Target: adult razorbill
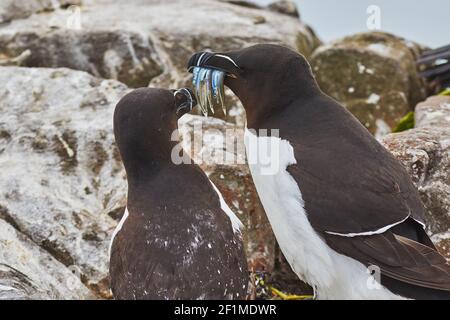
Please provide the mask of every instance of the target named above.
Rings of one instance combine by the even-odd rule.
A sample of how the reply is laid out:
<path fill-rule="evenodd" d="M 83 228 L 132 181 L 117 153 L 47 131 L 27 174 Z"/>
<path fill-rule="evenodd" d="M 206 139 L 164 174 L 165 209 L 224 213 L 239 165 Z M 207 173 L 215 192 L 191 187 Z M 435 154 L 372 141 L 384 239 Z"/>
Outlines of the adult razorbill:
<path fill-rule="evenodd" d="M 128 197 L 126 211 L 113 236 L 110 257 L 110 276 L 113 295 L 118 299 L 245 299 L 248 285 L 248 271 L 240 233 L 241 223 L 224 201 L 217 189 L 198 166 L 188 162 L 177 165 L 172 159 L 177 142 L 170 139 L 177 126 L 177 118 L 190 110 L 195 102 L 188 90 L 182 89 L 173 94 L 170 90 L 142 88 L 128 94 L 117 104 L 114 115 L 114 134 L 126 171 L 128 183 Z"/>
<path fill-rule="evenodd" d="M 241 50 L 223 53 L 200 52 L 192 56 L 187 68 L 196 75 L 196 85 L 200 81 L 209 81 L 202 70 L 219 70 L 226 74 L 224 82 L 241 100 L 247 114 L 246 148 L 250 168 L 257 190 L 281 249 L 293 269 L 300 278 L 314 287 L 317 297 L 321 299 L 450 299 L 450 268 L 445 259 L 438 253 L 424 230 L 424 209 L 418 194 L 405 169 L 359 122 L 351 113 L 320 90 L 312 74 L 311 67 L 303 56 L 285 47 L 273 45 L 258 45 Z M 210 101 L 203 97 L 199 97 L 199 101 Z M 377 280 L 378 274 L 381 279 L 381 286 Z M 205 90 L 196 93 L 201 96 Z"/>

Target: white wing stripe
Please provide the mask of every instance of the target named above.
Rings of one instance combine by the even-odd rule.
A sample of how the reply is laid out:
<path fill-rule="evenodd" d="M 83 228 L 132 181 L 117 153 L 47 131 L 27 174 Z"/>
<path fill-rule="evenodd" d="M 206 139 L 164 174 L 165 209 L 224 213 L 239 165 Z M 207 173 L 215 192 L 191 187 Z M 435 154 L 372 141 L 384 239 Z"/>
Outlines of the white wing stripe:
<path fill-rule="evenodd" d="M 390 229 L 404 222 L 411 217 L 409 216 L 407 217 L 401 221 L 398 222 L 384 227 L 378 230 L 374 231 L 367 232 L 361 233 L 353 233 L 345 234 L 330 232 L 326 231 L 327 234 L 339 236 L 352 238 L 355 237 L 364 236 L 368 236 L 380 234 L 384 233 Z"/>

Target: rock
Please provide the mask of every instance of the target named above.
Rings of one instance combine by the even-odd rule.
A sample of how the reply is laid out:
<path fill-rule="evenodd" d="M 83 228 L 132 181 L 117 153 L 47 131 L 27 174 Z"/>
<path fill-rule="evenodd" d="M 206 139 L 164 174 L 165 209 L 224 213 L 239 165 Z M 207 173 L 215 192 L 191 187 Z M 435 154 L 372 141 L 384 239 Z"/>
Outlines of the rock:
<path fill-rule="evenodd" d="M 236 5 L 248 8 L 258 9 L 262 9 L 263 7 L 254 2 L 250 1 L 242 0 L 219 0 L 219 1 Z"/>
<path fill-rule="evenodd" d="M 29 16 L 34 13 L 57 10 L 62 7 L 67 7 L 71 5 L 80 5 L 82 0 L 23 0 L 19 2 L 14 0 L 2 0 L 0 3 L 0 24 L 8 22 L 12 20 L 17 19 L 25 18 Z"/>
<path fill-rule="evenodd" d="M 23 65 L 26 60 L 31 56 L 31 51 L 27 49 L 17 57 L 4 59 L 0 59 L 0 66 L 19 66 Z"/>
<path fill-rule="evenodd" d="M 261 16 L 255 16 L 253 20 L 254 25 L 255 24 L 259 24 L 266 23 L 266 21 L 265 17 Z"/>
<path fill-rule="evenodd" d="M 255 9 L 267 9 L 271 11 L 298 18 L 300 17 L 296 4 L 292 1 L 282 0 L 273 2 L 269 4 L 265 7 L 257 4 L 257 3 L 251 1 L 239 0 L 218 0 L 224 2 L 243 7 Z"/>
<path fill-rule="evenodd" d="M 449 232 L 450 226 L 450 104 L 450 97 L 438 96 L 430 98 L 416 107 L 416 128 L 411 130 L 385 137 L 382 142 L 386 148 L 392 152 L 402 163 L 410 174 L 420 193 L 423 202 L 427 210 L 426 220 L 429 233 L 433 235 Z"/>
<path fill-rule="evenodd" d="M 431 239 L 435 243 L 436 247 L 438 250 L 447 260 L 450 264 L 450 233 L 449 231 L 434 235 Z"/>
<path fill-rule="evenodd" d="M 268 9 L 282 14 L 288 15 L 293 17 L 300 18 L 300 15 L 297 9 L 296 3 L 292 1 L 282 0 L 280 1 L 276 1 L 268 5 Z"/>
<path fill-rule="evenodd" d="M 5 220 L 68 268 L 79 269 L 82 282 L 99 296 L 109 297 L 108 278 L 108 247 L 111 234 L 117 223 L 109 214 L 123 208 L 126 195 L 126 179 L 112 133 L 112 117 L 115 104 L 128 90 L 126 86 L 116 81 L 98 79 L 84 72 L 61 69 L 0 67 L 0 116 L 0 166 L 2 170 L 0 182 L 0 218 Z"/>
<path fill-rule="evenodd" d="M 448 129 L 450 125 L 450 96 L 431 96 L 424 102 L 419 103 L 416 107 L 415 120 L 415 126 L 418 128 L 437 128 Z"/>
<path fill-rule="evenodd" d="M 245 149 L 243 142 L 244 130 L 242 126 L 236 126 L 219 119 L 190 115 L 185 115 L 179 121 L 179 128 L 183 148 L 209 177 L 221 192 L 226 202 L 245 225 L 244 238 L 244 245 L 246 250 L 249 269 L 253 279 L 256 276 L 263 277 L 267 284 L 271 284 L 282 290 L 287 290 L 291 293 L 301 294 L 309 291 L 308 286 L 301 282 L 291 269 L 280 252 L 274 235 L 256 191 L 246 160 Z M 253 298 L 269 298 L 270 294 L 258 288 L 252 288 Z"/>
<path fill-rule="evenodd" d="M 77 275 L 74 270 L 69 269 L 58 261 L 51 255 L 15 229 L 5 221 L 0 218 L 0 300 L 46 299 L 92 299 L 93 296 L 90 290 L 86 288 Z"/>
<path fill-rule="evenodd" d="M 400 119 L 413 109 L 416 104 L 425 98 L 425 85 L 417 73 L 415 61 L 422 49 L 419 45 L 386 33 L 373 32 L 354 35 L 320 47 L 314 53 L 311 61 L 318 83 L 323 91 L 346 106 L 369 130 L 379 138 L 391 132 Z"/>
<path fill-rule="evenodd" d="M 253 44 L 267 42 L 287 45 L 309 56 L 317 46 L 318 40 L 308 27 L 295 18 L 261 9 L 248 8 L 218 1 L 202 0 L 190 0 L 188 7 L 185 0 L 156 1 L 124 0 L 119 1 L 105 0 L 86 3 L 81 9 L 80 18 L 80 29 L 67 28 L 67 14 L 63 10 L 31 16 L 27 19 L 14 21 L 8 25 L 0 26 L 0 56 L 15 57 L 28 49 L 32 52 L 25 65 L 31 67 L 66 67 L 89 72 L 94 75 L 119 80 L 132 87 L 145 86 L 152 80 L 152 86 L 171 87 L 180 87 L 190 82 L 191 76 L 185 70 L 186 62 L 193 52 L 205 49 L 220 51 L 236 49 Z M 178 12 L 183 12 L 182 18 Z"/>
<path fill-rule="evenodd" d="M 22 65 L 32 67 L 64 67 L 89 72 L 94 75 L 105 78 L 117 79 L 134 87 L 147 86 L 150 80 L 162 72 L 161 66 L 152 58 L 154 51 L 153 47 L 146 37 L 137 33 L 122 31 L 87 31 L 81 32 L 77 30 L 59 29 L 50 29 L 41 33 L 37 30 L 24 30 L 5 35 L 0 27 L 0 43 L 5 45 L 0 49 L 0 53 L 7 57 L 12 57 L 18 55 L 24 50 L 29 50 L 32 54 Z"/>

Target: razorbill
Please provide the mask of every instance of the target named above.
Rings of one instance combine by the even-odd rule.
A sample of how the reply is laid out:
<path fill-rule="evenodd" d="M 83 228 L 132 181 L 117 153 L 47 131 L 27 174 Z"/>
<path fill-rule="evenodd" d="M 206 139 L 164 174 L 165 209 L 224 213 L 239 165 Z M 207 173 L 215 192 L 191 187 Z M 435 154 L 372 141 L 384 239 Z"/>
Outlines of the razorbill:
<path fill-rule="evenodd" d="M 273 45 L 257 45 L 241 50 L 224 53 L 201 52 L 192 56 L 187 68 L 197 76 L 196 82 L 205 81 L 204 69 L 220 71 L 226 74 L 224 82 L 240 99 L 246 111 L 247 125 L 245 140 L 248 162 L 257 190 L 281 249 L 292 268 L 301 279 L 312 285 L 318 299 L 450 299 L 450 267 L 437 251 L 424 230 L 424 209 L 418 194 L 405 169 L 344 107 L 323 93 L 315 81 L 310 66 L 304 57 L 285 47 Z M 196 93 L 200 96 L 205 94 L 204 90 Z"/>
<path fill-rule="evenodd" d="M 110 251 L 110 276 L 113 295 L 118 299 L 245 299 L 248 285 L 248 270 L 240 232 L 241 223 L 224 201 L 218 190 L 199 167 L 188 162 L 177 165 L 171 160 L 178 141 L 171 141 L 172 134 L 177 128 L 177 118 L 192 109 L 195 101 L 189 90 L 183 89 L 173 92 L 161 89 L 141 88 L 128 94 L 117 104 L 114 115 L 114 135 L 127 174 L 128 186 L 127 209 L 114 234 Z"/>

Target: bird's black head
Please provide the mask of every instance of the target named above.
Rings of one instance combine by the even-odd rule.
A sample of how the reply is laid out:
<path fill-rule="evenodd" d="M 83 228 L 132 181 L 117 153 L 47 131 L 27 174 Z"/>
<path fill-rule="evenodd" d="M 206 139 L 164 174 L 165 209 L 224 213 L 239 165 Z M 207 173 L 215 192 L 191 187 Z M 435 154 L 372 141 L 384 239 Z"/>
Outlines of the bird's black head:
<path fill-rule="evenodd" d="M 190 59 L 187 67 L 190 72 L 198 71 L 198 68 L 217 70 L 224 72 L 225 76 L 224 84 L 230 88 L 242 102 L 246 110 L 248 122 L 256 121 L 275 106 L 285 106 L 300 98 L 305 98 L 319 90 L 316 82 L 312 74 L 311 68 L 305 57 L 292 50 L 282 46 L 266 44 L 261 44 L 240 50 L 222 53 L 200 52 L 193 55 Z"/>
<path fill-rule="evenodd" d="M 196 102 L 190 90 L 186 89 L 182 89 L 175 91 L 171 91 L 162 89 L 146 88 L 140 88 L 129 93 L 120 100 L 115 109 L 114 116 L 114 134 L 117 145 L 128 176 L 138 176 L 153 165 L 169 161 L 171 156 L 172 148 L 176 145 L 177 141 L 171 141 L 172 135 L 177 128 L 177 121 L 179 117 L 188 112 L 195 106 Z"/>

